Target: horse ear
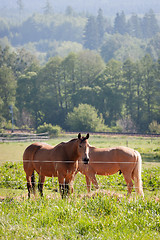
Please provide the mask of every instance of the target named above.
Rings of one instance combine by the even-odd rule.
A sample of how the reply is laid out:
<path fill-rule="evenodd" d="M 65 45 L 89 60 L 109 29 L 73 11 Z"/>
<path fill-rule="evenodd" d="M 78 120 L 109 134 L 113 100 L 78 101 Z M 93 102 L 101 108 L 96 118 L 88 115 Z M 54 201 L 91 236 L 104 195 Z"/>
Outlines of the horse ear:
<path fill-rule="evenodd" d="M 81 133 L 78 134 L 78 139 L 81 139 Z"/>
<path fill-rule="evenodd" d="M 89 133 L 87 133 L 86 138 L 87 140 L 89 137 Z"/>

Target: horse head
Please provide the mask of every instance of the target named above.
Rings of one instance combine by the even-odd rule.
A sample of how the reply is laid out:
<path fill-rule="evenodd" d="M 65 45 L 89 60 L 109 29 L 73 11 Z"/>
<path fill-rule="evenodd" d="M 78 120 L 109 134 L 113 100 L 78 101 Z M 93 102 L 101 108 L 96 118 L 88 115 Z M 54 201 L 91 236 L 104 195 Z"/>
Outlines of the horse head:
<path fill-rule="evenodd" d="M 89 160 L 89 147 L 88 143 L 89 133 L 87 133 L 86 137 L 82 137 L 80 132 L 78 135 L 79 144 L 78 142 L 78 150 L 80 155 L 82 156 L 82 161 L 83 159 L 84 164 L 88 164 Z"/>

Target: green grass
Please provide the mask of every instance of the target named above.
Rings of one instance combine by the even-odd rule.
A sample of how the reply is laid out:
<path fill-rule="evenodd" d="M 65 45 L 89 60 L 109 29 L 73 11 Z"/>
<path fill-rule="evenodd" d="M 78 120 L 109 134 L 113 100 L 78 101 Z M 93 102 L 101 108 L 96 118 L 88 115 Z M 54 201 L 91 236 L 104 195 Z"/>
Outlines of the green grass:
<path fill-rule="evenodd" d="M 22 198 L 16 199 L 6 198 L 1 204 L 1 214 L 0 235 L 1 239 L 80 239 L 136 239 L 160 239 L 160 230 L 159 203 L 148 199 L 144 201 L 140 199 L 136 200 L 129 200 L 125 198 L 121 198 L 116 196 L 111 196 L 100 194 L 93 197 L 77 197 L 75 196 L 68 199 L 62 200 L 58 197 L 48 197 L 32 199 L 29 201 Z"/>
<path fill-rule="evenodd" d="M 111 176 L 97 176 L 100 188 L 98 191 L 92 190 L 91 194 L 87 194 L 85 178 L 82 174 L 78 173 L 74 183 L 74 194 L 68 198 L 62 200 L 59 193 L 52 191 L 58 188 L 57 178 L 47 178 L 44 187 L 44 198 L 41 199 L 38 193 L 29 200 L 27 198 L 26 182 L 22 162 L 23 150 L 31 143 L 1 143 L 0 148 L 0 239 L 8 240 L 13 239 L 38 239 L 36 240 L 47 239 L 71 240 L 80 239 L 102 239 L 117 240 L 121 239 L 148 240 L 153 239 L 157 240 L 160 239 L 160 149 L 160 139 L 158 138 L 112 136 L 90 136 L 90 144 L 99 147 L 108 147 L 122 145 L 137 149 L 141 153 L 143 158 L 142 177 L 145 197 L 144 200 L 137 197 L 134 190 L 130 198 L 126 197 L 127 190 L 125 182 L 122 175 L 115 174 Z M 67 141 L 77 135 L 68 135 L 60 138 L 49 140 L 48 143 L 54 145 L 62 141 Z"/>

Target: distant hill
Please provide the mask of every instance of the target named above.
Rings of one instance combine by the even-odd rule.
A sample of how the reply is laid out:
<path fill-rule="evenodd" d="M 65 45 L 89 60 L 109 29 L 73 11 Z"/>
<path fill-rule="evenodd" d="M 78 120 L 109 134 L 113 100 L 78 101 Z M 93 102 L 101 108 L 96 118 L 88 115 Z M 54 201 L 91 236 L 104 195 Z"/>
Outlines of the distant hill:
<path fill-rule="evenodd" d="M 71 6 L 76 12 L 86 12 L 92 14 L 96 14 L 99 8 L 102 8 L 103 10 L 104 15 L 109 16 L 115 16 L 116 13 L 121 11 L 124 10 L 125 14 L 137 13 L 138 14 L 143 14 L 149 11 L 149 9 L 153 9 L 153 10 L 156 14 L 160 12 L 160 0 L 131 0 L 133 1 L 125 0 L 72 0 L 57 0 L 59 1 L 53 0 L 48 0 L 48 1 L 53 8 L 55 12 L 64 12 L 67 6 Z M 23 5 L 23 9 L 24 13 L 42 12 L 47 2 L 47 0 L 30 0 L 24 1 L 26 0 L 21 0 L 21 1 Z M 3 16 L 9 12 L 14 12 L 18 11 L 17 0 L 0 0 L 0 12 L 1 12 Z"/>

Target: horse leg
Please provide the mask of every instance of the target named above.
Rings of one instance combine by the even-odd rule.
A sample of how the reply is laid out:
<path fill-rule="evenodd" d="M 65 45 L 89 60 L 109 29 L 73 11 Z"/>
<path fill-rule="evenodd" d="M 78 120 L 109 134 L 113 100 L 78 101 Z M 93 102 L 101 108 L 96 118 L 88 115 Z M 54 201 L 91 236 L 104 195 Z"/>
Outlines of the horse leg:
<path fill-rule="evenodd" d="M 130 195 L 132 191 L 133 185 L 133 184 L 132 180 L 131 175 L 127 175 L 123 174 L 124 177 L 127 184 L 128 192 L 127 196 L 128 195 Z"/>
<path fill-rule="evenodd" d="M 69 195 L 70 191 L 70 184 L 68 180 L 67 182 L 65 178 L 65 194 L 64 192 L 65 196 Z"/>
<path fill-rule="evenodd" d="M 32 186 L 31 181 L 31 176 L 27 175 L 26 176 L 27 183 L 28 195 L 28 200 L 30 198 L 30 194 Z"/>
<path fill-rule="evenodd" d="M 87 176 L 85 176 L 86 178 L 87 189 L 88 193 L 91 191 L 91 181 L 89 177 Z"/>
<path fill-rule="evenodd" d="M 43 197 L 43 187 L 45 179 L 45 176 L 39 176 L 38 190 L 39 190 L 41 197 Z"/>
<path fill-rule="evenodd" d="M 98 189 L 99 188 L 97 180 L 95 176 L 95 174 L 91 179 L 93 184 L 96 189 Z"/>
<path fill-rule="evenodd" d="M 31 183 L 34 196 L 35 194 L 35 179 L 34 170 L 31 177 Z"/>
<path fill-rule="evenodd" d="M 64 198 L 65 190 L 65 181 L 64 177 L 60 176 L 58 176 L 59 185 L 59 189 L 62 199 Z"/>
<path fill-rule="evenodd" d="M 89 176 L 86 175 L 87 190 L 89 193 L 91 190 L 91 181 L 92 183 L 97 190 L 99 188 L 97 180 L 94 173 L 93 174 L 89 174 L 91 175 Z"/>
<path fill-rule="evenodd" d="M 70 191 L 72 195 L 74 191 L 73 185 L 75 177 L 75 175 L 73 175 L 70 181 Z"/>

